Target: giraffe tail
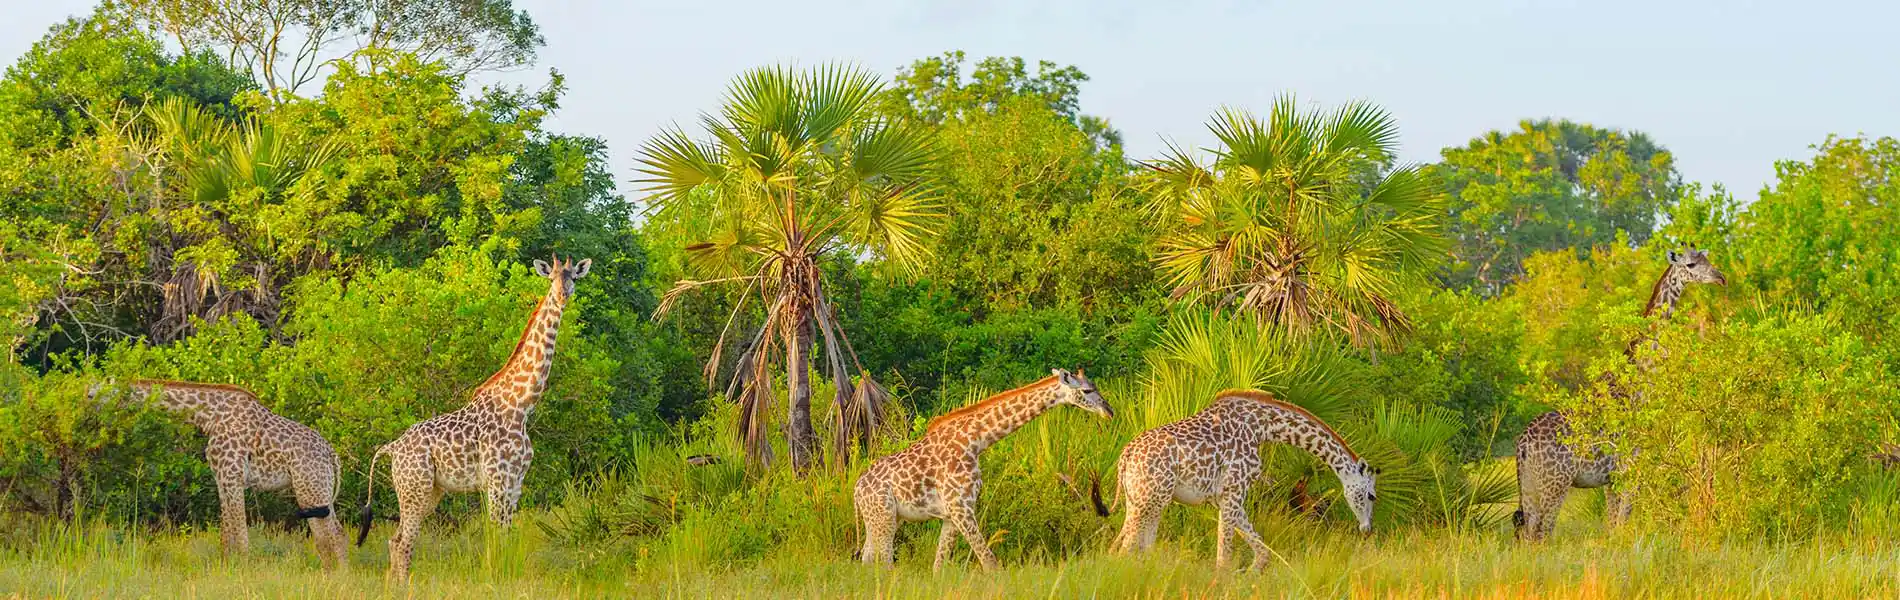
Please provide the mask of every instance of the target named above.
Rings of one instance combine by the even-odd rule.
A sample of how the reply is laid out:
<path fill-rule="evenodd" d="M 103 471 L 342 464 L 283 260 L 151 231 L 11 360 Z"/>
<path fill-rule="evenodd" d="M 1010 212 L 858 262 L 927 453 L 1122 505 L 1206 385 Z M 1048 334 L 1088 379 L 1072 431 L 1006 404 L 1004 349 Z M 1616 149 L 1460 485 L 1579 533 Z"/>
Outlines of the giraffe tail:
<path fill-rule="evenodd" d="M 373 521 L 373 491 L 376 472 L 375 468 L 377 459 L 384 455 L 387 447 L 380 447 L 373 455 L 369 468 L 366 487 L 366 500 L 359 514 L 359 532 L 355 545 L 360 547 L 364 544 Z"/>
<path fill-rule="evenodd" d="M 1090 497 L 1096 514 L 1101 517 L 1107 517 L 1111 515 L 1112 511 L 1109 504 L 1105 502 L 1101 492 L 1101 488 L 1102 478 L 1101 474 L 1097 474 L 1092 480 Z M 1119 496 L 1119 487 L 1116 494 Z"/>

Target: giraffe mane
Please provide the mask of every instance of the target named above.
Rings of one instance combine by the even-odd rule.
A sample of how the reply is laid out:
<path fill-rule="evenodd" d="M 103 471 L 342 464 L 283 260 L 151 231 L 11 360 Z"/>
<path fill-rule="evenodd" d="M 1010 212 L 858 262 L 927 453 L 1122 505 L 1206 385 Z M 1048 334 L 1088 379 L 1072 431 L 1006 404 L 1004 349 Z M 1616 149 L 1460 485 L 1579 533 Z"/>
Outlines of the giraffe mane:
<path fill-rule="evenodd" d="M 1216 399 L 1229 398 L 1243 398 L 1259 402 L 1266 405 L 1300 415 L 1315 423 L 1344 449 L 1348 456 L 1355 460 L 1362 460 L 1339 433 L 1324 421 L 1305 408 L 1279 399 L 1269 392 L 1253 389 L 1232 388 L 1224 390 L 1216 394 Z"/>
<path fill-rule="evenodd" d="M 999 402 L 1022 394 L 1033 388 L 1037 388 L 1057 379 L 1053 374 L 1035 382 L 994 395 L 979 402 L 961 407 L 933 418 L 926 424 L 926 433 L 935 431 L 942 425 L 952 420 L 956 420 L 982 410 Z"/>
<path fill-rule="evenodd" d="M 186 388 L 228 391 L 242 394 L 255 399 L 255 394 L 248 389 L 237 385 L 180 381 L 164 379 L 152 379 L 142 378 L 131 381 L 131 385 L 142 386 L 162 386 L 168 388 Z"/>
<path fill-rule="evenodd" d="M 509 365 L 513 365 L 513 359 L 520 354 L 528 339 L 529 334 L 533 329 L 534 323 L 547 303 L 548 297 L 544 295 L 531 313 L 528 324 L 524 326 L 517 343 L 502 367 L 494 373 L 480 385 L 471 390 L 471 394 L 488 387 L 508 371 Z"/>

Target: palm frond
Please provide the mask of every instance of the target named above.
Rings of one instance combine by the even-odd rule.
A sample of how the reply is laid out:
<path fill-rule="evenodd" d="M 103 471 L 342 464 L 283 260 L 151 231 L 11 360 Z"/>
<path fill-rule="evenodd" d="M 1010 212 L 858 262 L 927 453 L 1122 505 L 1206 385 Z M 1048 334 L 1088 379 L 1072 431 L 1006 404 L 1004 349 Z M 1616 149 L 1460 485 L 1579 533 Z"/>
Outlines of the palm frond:
<path fill-rule="evenodd" d="M 634 180 L 652 192 L 655 205 L 663 210 L 684 200 L 692 190 L 702 185 L 719 180 L 725 173 L 726 167 L 714 158 L 719 154 L 712 148 L 694 141 L 681 130 L 675 127 L 662 131 L 644 144 L 637 160 L 642 165 L 636 169 L 645 177 Z"/>
<path fill-rule="evenodd" d="M 888 124 L 861 128 L 854 138 L 848 158 L 850 169 L 856 180 L 865 181 L 909 181 L 924 178 L 928 173 L 928 168 L 938 159 L 937 148 L 933 134 L 928 128 L 905 124 Z"/>
<path fill-rule="evenodd" d="M 1388 112 L 1377 106 L 1363 101 L 1354 101 L 1338 109 L 1333 115 L 1325 129 L 1324 147 L 1330 152 L 1343 155 L 1360 157 L 1382 163 L 1391 160 L 1397 153 L 1398 128 L 1396 121 Z"/>
<path fill-rule="evenodd" d="M 830 140 L 854 120 L 861 119 L 869 104 L 883 89 L 875 75 L 863 69 L 834 63 L 825 65 L 806 73 L 802 80 L 806 113 L 804 137 L 813 140 Z"/>

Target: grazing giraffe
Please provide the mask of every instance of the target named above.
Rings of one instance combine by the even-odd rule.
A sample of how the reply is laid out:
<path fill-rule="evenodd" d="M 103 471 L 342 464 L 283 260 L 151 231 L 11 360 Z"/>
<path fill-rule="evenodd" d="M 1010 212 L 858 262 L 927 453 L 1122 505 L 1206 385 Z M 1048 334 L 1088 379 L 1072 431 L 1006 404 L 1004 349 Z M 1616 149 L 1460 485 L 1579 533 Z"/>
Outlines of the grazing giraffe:
<path fill-rule="evenodd" d="M 1341 482 L 1342 492 L 1357 519 L 1360 532 L 1370 532 L 1378 471 L 1356 455 L 1340 435 L 1304 408 L 1278 400 L 1265 391 L 1232 389 L 1219 392 L 1211 405 L 1192 416 L 1142 433 L 1126 445 L 1116 464 L 1119 497 L 1126 509 L 1125 522 L 1111 549 L 1116 552 L 1144 551 L 1154 544 L 1163 510 L 1174 501 L 1196 506 L 1212 499 L 1218 504 L 1216 566 L 1224 569 L 1228 559 L 1228 540 L 1237 531 L 1254 550 L 1250 569 L 1262 568 L 1270 551 L 1253 529 L 1244 506 L 1245 496 L 1262 471 L 1260 448 L 1267 442 L 1284 443 L 1308 451 L 1330 466 Z M 1091 489 L 1097 513 L 1105 518 L 1111 512 L 1101 497 L 1099 479 Z"/>
<path fill-rule="evenodd" d="M 1073 373 L 1055 368 L 1049 377 L 932 419 L 923 437 L 906 449 L 873 462 L 854 484 L 854 506 L 866 532 L 860 558 L 867 564 L 894 562 L 894 535 L 901 521 L 943 520 L 933 570 L 940 570 L 949 556 L 957 534 L 961 533 L 984 569 L 995 569 L 996 563 L 976 520 L 976 506 L 982 483 L 978 456 L 986 449 L 1048 409 L 1066 403 L 1106 418 L 1113 418 L 1113 411 L 1080 369 Z"/>
<path fill-rule="evenodd" d="M 562 313 L 574 291 L 574 281 L 587 275 L 592 261 L 564 262 L 555 257 L 552 264 L 534 261 L 535 273 L 550 280 L 550 289 L 538 305 L 506 365 L 473 391 L 469 403 L 462 408 L 413 425 L 398 438 L 378 449 L 371 459 L 369 493 L 372 500 L 376 460 L 387 455 L 399 509 L 399 525 L 389 544 L 390 560 L 388 578 L 393 581 L 407 580 L 413 547 L 423 522 L 434 510 L 443 493 L 485 491 L 489 516 L 502 527 L 510 524 L 521 494 L 521 485 L 533 453 L 526 422 L 547 385 Z M 365 500 L 357 545 L 362 545 L 371 524 L 371 503 Z"/>
<path fill-rule="evenodd" d="M 1609 484 L 1613 473 L 1620 467 L 1617 457 L 1597 447 L 1583 453 L 1568 443 L 1572 432 L 1567 416 L 1555 410 L 1536 417 L 1516 441 L 1516 465 L 1519 483 L 1519 508 L 1513 515 L 1513 524 L 1519 540 L 1534 541 L 1544 539 L 1554 529 L 1559 510 L 1571 489 L 1601 487 Z M 1672 250 L 1668 254 L 1669 266 L 1654 286 L 1641 315 L 1666 320 L 1671 317 L 1689 283 L 1709 283 L 1726 286 L 1726 279 L 1709 261 L 1706 250 L 1691 250 L 1682 254 Z M 1629 490 L 1606 491 L 1606 518 L 1614 528 L 1627 518 L 1630 508 Z M 1636 348 L 1644 341 L 1645 336 L 1632 341 L 1625 351 L 1626 360 L 1636 363 Z M 1612 377 L 1608 382 L 1611 394 L 1625 398 L 1629 392 Z"/>
<path fill-rule="evenodd" d="M 315 430 L 269 411 L 250 391 L 237 386 L 160 380 L 139 379 L 129 384 L 129 399 L 139 403 L 155 397 L 155 406 L 184 416 L 208 437 L 205 455 L 213 471 L 220 500 L 222 548 L 227 553 L 242 554 L 248 552 L 248 528 L 244 494 L 247 488 L 268 492 L 290 492 L 300 508 L 294 515 L 308 521 L 320 559 L 326 568 L 338 568 L 346 557 L 346 539 L 333 509 L 339 480 L 339 462 L 331 445 Z M 94 384 L 88 395 L 96 396 L 111 383 Z"/>

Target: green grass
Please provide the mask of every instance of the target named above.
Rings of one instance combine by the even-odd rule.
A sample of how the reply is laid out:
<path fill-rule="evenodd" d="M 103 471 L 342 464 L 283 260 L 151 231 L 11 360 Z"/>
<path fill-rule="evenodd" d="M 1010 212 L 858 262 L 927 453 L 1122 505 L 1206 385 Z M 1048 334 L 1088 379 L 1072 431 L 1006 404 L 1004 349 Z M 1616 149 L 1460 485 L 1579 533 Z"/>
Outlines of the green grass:
<path fill-rule="evenodd" d="M 743 563 L 704 565 L 658 559 L 632 544 L 610 543 L 581 548 L 559 547 L 533 526 L 496 533 L 472 526 L 460 532 L 428 531 L 417 550 L 415 580 L 405 589 L 382 584 L 387 528 L 379 528 L 364 548 L 354 549 L 348 569 L 335 574 L 320 570 L 307 537 L 272 527 L 253 527 L 251 554 L 238 560 L 221 558 L 215 530 L 138 533 L 99 525 L 76 527 L 16 522 L 9 524 L 0 553 L 0 597 L 103 598 L 107 597 L 196 598 L 490 597 L 547 599 L 569 597 L 714 598 L 933 598 L 1430 597 L 1663 598 L 1748 597 L 1893 597 L 1900 592 L 1900 554 L 1885 540 L 1828 539 L 1778 545 L 1761 542 L 1694 542 L 1659 536 L 1613 535 L 1581 526 L 1561 530 L 1554 541 L 1537 547 L 1519 547 L 1503 531 L 1463 534 L 1435 531 L 1397 532 L 1364 538 L 1330 529 L 1309 528 L 1303 541 L 1268 534 L 1283 557 L 1261 573 L 1216 572 L 1203 550 L 1167 544 L 1140 560 L 1086 552 L 1067 560 L 1011 564 L 996 573 L 979 572 L 960 548 L 956 565 L 932 575 L 927 558 L 914 551 L 894 569 L 870 568 L 808 549 L 792 548 Z M 934 539 L 934 525 L 912 525 L 919 537 Z"/>

